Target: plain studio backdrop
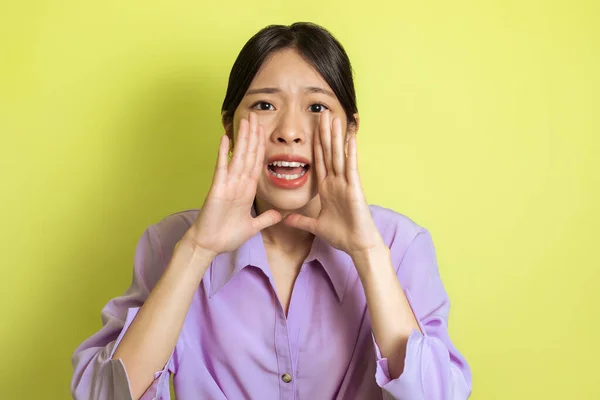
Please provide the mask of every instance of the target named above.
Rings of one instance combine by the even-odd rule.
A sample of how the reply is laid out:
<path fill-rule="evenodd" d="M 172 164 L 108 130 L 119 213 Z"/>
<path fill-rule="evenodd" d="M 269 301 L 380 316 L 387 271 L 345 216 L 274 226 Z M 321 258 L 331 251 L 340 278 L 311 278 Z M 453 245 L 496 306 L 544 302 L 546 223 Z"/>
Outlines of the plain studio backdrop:
<path fill-rule="evenodd" d="M 1 256 L 0 399 L 68 399 L 72 357 L 75 346 L 100 328 L 100 310 L 110 298 L 121 294 L 130 284 L 135 245 L 146 227 L 173 212 L 200 207 L 210 184 L 220 134 L 220 108 L 232 63 L 249 36 L 268 24 L 311 20 L 330 29 L 346 47 L 355 70 L 361 124 L 358 140 L 360 171 L 368 202 L 396 209 L 430 230 L 437 250 L 440 270 L 452 303 L 449 326 L 451 337 L 472 366 L 474 400 L 596 399 L 600 342 L 598 338 L 600 207 L 599 119 L 600 67 L 600 5 L 596 0 L 558 1 L 337 1 L 118 1 L 88 2 L 64 0 L 5 2 L 0 6 L 0 250 Z"/>

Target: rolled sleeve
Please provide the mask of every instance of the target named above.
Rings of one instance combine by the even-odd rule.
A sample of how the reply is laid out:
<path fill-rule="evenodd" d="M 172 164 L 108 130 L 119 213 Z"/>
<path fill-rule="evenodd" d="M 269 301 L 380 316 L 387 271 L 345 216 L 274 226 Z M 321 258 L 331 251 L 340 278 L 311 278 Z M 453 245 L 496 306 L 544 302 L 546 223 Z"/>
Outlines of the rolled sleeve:
<path fill-rule="evenodd" d="M 79 400 L 128 400 L 132 399 L 129 377 L 121 360 L 112 358 L 115 351 L 144 302 L 160 277 L 163 269 L 160 253 L 160 243 L 153 226 L 149 226 L 138 242 L 135 254 L 132 283 L 124 294 L 110 300 L 102 310 L 102 328 L 82 343 L 75 351 L 72 358 L 74 372 L 71 383 L 71 392 L 74 399 Z M 170 400 L 169 378 L 171 373 L 176 373 L 177 363 L 177 354 L 181 354 L 181 340 L 178 339 L 176 346 L 164 368 L 154 374 L 154 380 L 140 399 Z"/>
<path fill-rule="evenodd" d="M 420 381 L 419 377 L 415 376 L 417 372 L 415 370 L 415 362 L 410 362 L 419 357 L 418 352 L 422 349 L 417 345 L 422 341 L 423 336 L 419 331 L 414 329 L 409 337 L 407 345 L 407 351 L 405 359 L 405 367 L 402 375 L 398 379 L 392 380 L 390 377 L 387 358 L 382 357 L 379 347 L 374 337 L 372 337 L 377 359 L 376 376 L 376 383 L 383 389 L 387 391 L 393 390 L 394 383 L 402 378 L 403 381 Z M 418 343 L 414 344 L 416 340 Z"/>
<path fill-rule="evenodd" d="M 110 353 L 110 360 L 112 376 L 113 395 L 125 399 L 132 399 L 130 382 L 125 368 L 120 359 L 113 359 L 113 355 L 132 322 L 139 311 L 139 307 L 128 309 L 125 325 L 114 344 Z M 139 400 L 170 400 L 169 381 L 170 373 L 174 370 L 173 363 L 174 350 L 169 359 L 162 370 L 154 373 L 154 380 L 147 390 Z"/>
<path fill-rule="evenodd" d="M 467 400 L 471 393 L 471 372 L 466 360 L 455 347 L 449 337 L 447 325 L 450 303 L 439 274 L 434 247 L 428 230 L 422 229 L 402 254 L 393 254 L 393 245 L 391 246 L 393 262 L 398 266 L 397 274 L 406 296 L 416 318 L 421 331 L 414 329 L 408 338 L 403 372 L 397 379 L 390 379 L 387 358 L 383 358 L 373 335 L 373 343 L 377 359 L 376 368 L 376 382 L 382 389 L 385 399 L 408 400 Z"/>

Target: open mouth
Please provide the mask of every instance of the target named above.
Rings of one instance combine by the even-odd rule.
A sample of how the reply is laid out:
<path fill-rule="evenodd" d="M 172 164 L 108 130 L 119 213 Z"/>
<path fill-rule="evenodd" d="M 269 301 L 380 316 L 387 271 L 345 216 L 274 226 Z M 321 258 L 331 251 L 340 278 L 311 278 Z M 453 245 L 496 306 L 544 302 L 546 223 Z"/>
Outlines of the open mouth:
<path fill-rule="evenodd" d="M 279 179 L 292 180 L 298 179 L 305 175 L 310 169 L 310 165 L 305 163 L 290 161 L 276 161 L 268 164 L 268 170 L 270 174 Z"/>

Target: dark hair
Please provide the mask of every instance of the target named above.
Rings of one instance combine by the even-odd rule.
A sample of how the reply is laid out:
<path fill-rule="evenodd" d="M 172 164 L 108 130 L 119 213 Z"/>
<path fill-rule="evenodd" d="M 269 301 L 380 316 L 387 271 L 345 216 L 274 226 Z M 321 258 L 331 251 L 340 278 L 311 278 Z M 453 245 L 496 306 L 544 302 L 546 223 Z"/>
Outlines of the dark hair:
<path fill-rule="evenodd" d="M 342 46 L 331 33 L 322 27 L 313 23 L 305 22 L 298 22 L 289 26 L 281 25 L 270 25 L 257 32 L 244 46 L 240 52 L 233 66 L 229 76 L 228 86 L 222 108 L 222 121 L 225 126 L 231 125 L 234 113 L 259 69 L 272 52 L 288 48 L 295 48 L 305 60 L 313 66 L 329 85 L 340 102 L 347 116 L 348 124 L 357 124 L 353 114 L 357 112 L 357 105 L 351 65 L 349 58 Z"/>

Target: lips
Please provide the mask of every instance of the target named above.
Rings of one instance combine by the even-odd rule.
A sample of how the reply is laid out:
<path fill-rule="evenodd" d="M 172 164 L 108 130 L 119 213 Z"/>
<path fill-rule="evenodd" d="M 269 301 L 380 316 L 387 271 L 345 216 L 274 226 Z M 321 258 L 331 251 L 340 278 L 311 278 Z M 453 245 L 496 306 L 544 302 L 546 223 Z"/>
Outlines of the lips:
<path fill-rule="evenodd" d="M 299 162 L 309 165 L 310 165 L 310 161 L 306 158 L 299 155 L 289 154 L 283 153 L 281 154 L 273 155 L 267 159 L 267 162 L 270 163 L 277 161 Z"/>
<path fill-rule="evenodd" d="M 270 181 L 274 186 L 285 189 L 294 189 L 303 186 L 307 181 L 309 176 L 308 171 L 310 168 L 310 163 L 308 159 L 298 155 L 281 153 L 276 155 L 270 156 L 266 167 L 266 172 Z M 301 163 L 305 166 L 291 165 L 284 165 L 290 163 Z M 275 163 L 279 165 L 272 165 Z"/>

